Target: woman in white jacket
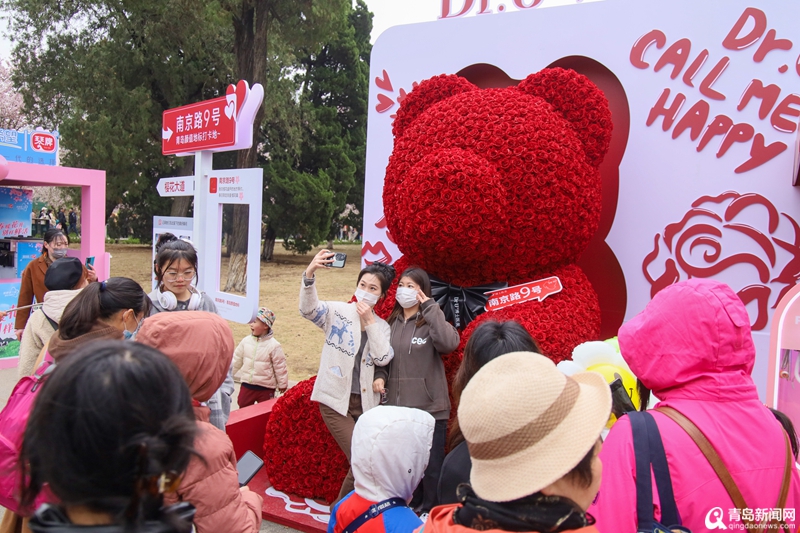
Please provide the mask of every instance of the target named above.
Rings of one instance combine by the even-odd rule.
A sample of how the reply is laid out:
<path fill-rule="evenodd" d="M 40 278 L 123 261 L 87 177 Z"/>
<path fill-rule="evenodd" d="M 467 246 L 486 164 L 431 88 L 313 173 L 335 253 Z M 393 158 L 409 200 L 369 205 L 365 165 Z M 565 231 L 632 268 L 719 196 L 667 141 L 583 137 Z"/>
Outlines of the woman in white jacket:
<path fill-rule="evenodd" d="M 390 329 L 388 324 L 374 313 L 373 307 L 386 293 L 395 276 L 394 267 L 375 262 L 360 271 L 355 294 L 357 302 L 341 302 L 319 301 L 315 284 L 315 271 L 327 268 L 333 261 L 334 253 L 323 249 L 313 259 L 303 274 L 300 296 L 300 313 L 323 330 L 326 336 L 321 355 L 320 366 L 311 399 L 319 403 L 321 415 L 329 430 L 349 461 L 352 435 L 356 420 L 363 413 L 379 404 L 381 396 L 373 391 L 374 367 L 387 365 L 394 355 L 390 343 Z M 337 501 L 353 490 L 352 469 L 344 481 Z"/>

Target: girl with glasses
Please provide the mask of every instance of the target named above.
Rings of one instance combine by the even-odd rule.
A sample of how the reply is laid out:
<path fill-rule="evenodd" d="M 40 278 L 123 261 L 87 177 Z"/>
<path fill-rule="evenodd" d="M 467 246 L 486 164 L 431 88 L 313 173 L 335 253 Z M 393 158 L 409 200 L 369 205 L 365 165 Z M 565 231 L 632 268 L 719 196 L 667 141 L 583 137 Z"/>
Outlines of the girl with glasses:
<path fill-rule="evenodd" d="M 156 255 L 155 270 L 157 286 L 149 295 L 152 305 L 150 316 L 162 312 L 185 311 L 204 311 L 217 314 L 217 309 L 212 297 L 196 288 L 194 284 L 197 278 L 198 258 L 196 249 L 187 241 L 177 239 L 162 243 Z M 231 410 L 231 398 L 234 392 L 234 382 L 232 373 L 230 370 L 222 385 L 206 403 L 211 412 L 210 423 L 224 431 Z"/>
<path fill-rule="evenodd" d="M 218 313 L 212 298 L 204 292 L 198 291 L 194 285 L 197 276 L 198 262 L 197 252 L 191 244 L 181 239 L 165 243 L 158 252 L 155 263 L 155 270 L 157 286 L 149 295 L 153 303 L 151 314 L 166 311 L 174 311 L 197 310 Z"/>

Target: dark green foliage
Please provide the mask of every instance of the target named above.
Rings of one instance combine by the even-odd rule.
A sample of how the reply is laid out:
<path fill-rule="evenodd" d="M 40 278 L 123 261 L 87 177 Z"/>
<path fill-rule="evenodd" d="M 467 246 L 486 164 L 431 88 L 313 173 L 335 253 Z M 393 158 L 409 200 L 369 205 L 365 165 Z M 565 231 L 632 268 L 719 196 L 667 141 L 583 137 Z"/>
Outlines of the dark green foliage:
<path fill-rule="evenodd" d="M 22 90 L 29 115 L 40 125 L 60 129 L 64 165 L 106 170 L 106 217 L 118 206 L 132 222 L 117 229 L 123 233 L 128 226 L 136 237 L 150 240 L 153 214 L 169 213 L 171 199 L 158 197 L 154 187 L 159 178 L 176 175 L 182 160 L 161 155 L 161 115 L 163 110 L 218 95 L 231 80 L 230 17 L 214 2 L 179 0 L 138 0 L 134 2 L 96 2 L 85 0 L 54 2 L 47 0 L 5 0 L 1 7 L 13 13 L 15 81 Z"/>
<path fill-rule="evenodd" d="M 278 236 L 287 239 L 287 247 L 303 253 L 327 237 L 347 203 L 357 203 L 359 213 L 363 207 L 369 43 L 372 15 L 361 0 L 354 9 L 348 0 L 275 0 L 268 3 L 251 0 L 89 0 L 0 0 L 0 7 L 10 14 L 14 44 L 15 83 L 24 97 L 27 115 L 32 123 L 60 130 L 63 165 L 106 170 L 106 214 L 111 232 L 148 241 L 151 236 L 152 215 L 169 214 L 173 199 L 159 197 L 154 186 L 160 178 L 182 174 L 183 159 L 161 156 L 161 119 L 163 110 L 222 95 L 226 86 L 246 71 L 249 82 L 265 80 L 264 118 L 253 145 L 260 147 L 259 162 L 265 166 L 265 215 Z M 217 154 L 214 159 L 216 169 L 236 166 L 237 154 Z"/>
<path fill-rule="evenodd" d="M 287 249 L 304 253 L 320 242 L 334 236 L 341 224 L 361 225 L 365 168 L 366 129 L 371 20 L 372 16 L 363 1 L 359 0 L 355 8 L 350 8 L 346 27 L 317 53 L 309 53 L 299 59 L 301 73 L 295 78 L 300 88 L 300 97 L 287 114 L 267 118 L 268 184 L 265 194 L 265 212 L 272 227 Z M 355 204 L 357 212 L 345 221 L 340 217 L 348 204 Z M 298 189 L 289 190 L 288 185 L 295 181 L 301 183 Z M 287 93 L 285 97 L 291 101 L 292 95 Z M 315 192 L 319 197 L 308 196 Z"/>

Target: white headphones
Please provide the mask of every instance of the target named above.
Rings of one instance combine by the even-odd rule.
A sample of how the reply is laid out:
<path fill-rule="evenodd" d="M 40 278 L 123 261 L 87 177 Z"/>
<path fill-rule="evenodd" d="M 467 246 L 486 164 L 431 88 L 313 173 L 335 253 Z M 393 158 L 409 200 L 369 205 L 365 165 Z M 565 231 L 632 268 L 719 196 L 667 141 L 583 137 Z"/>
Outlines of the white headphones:
<path fill-rule="evenodd" d="M 169 311 L 176 310 L 178 303 L 176 296 L 171 291 L 161 291 L 159 287 L 157 294 L 158 303 L 165 309 Z M 202 296 L 192 284 L 189 288 L 191 295 L 187 308 L 187 310 L 196 310 L 201 306 Z"/>

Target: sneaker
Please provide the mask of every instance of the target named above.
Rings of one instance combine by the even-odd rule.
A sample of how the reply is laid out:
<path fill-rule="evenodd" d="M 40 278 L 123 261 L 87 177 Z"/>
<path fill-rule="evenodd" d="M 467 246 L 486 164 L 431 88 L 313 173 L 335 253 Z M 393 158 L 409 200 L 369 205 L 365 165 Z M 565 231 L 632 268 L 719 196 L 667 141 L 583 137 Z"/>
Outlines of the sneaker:
<path fill-rule="evenodd" d="M 425 512 L 421 514 L 418 516 L 424 525 L 427 521 L 429 514 L 430 513 Z"/>

